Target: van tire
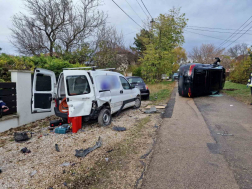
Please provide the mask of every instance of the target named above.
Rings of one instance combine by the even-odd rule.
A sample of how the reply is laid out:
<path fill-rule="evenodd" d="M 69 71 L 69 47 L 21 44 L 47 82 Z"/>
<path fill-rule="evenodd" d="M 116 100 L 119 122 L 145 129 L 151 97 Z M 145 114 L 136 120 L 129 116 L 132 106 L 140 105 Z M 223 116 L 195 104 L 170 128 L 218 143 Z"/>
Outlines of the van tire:
<path fill-rule="evenodd" d="M 98 118 L 98 123 L 102 126 L 107 126 L 111 124 L 112 117 L 111 114 L 110 110 L 106 108 L 103 108 L 100 112 Z"/>
<path fill-rule="evenodd" d="M 134 108 L 136 109 L 140 108 L 141 104 L 141 97 L 137 96 L 135 100 L 135 103 Z"/>

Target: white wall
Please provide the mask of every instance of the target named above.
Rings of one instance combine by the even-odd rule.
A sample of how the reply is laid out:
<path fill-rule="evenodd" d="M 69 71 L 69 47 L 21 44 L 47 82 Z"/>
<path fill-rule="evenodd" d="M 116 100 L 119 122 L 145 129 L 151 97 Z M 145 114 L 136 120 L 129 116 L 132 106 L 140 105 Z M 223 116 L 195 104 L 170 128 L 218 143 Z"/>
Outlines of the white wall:
<path fill-rule="evenodd" d="M 5 130 L 26 124 L 37 120 L 42 119 L 48 116 L 54 115 L 54 109 L 53 111 L 54 103 L 52 103 L 52 107 L 51 112 L 47 113 L 40 113 L 32 114 L 31 111 L 31 71 L 21 70 L 11 70 L 11 80 L 12 82 L 16 82 L 17 102 L 17 113 L 19 116 L 19 118 L 13 118 L 18 120 L 19 121 L 14 120 L 0 121 L 0 132 L 2 132 Z"/>
<path fill-rule="evenodd" d="M 15 118 L 9 119 L 2 121 L 0 121 L 0 132 L 2 132 L 11 129 L 9 128 L 13 128 L 18 127 L 18 119 L 17 117 Z"/>

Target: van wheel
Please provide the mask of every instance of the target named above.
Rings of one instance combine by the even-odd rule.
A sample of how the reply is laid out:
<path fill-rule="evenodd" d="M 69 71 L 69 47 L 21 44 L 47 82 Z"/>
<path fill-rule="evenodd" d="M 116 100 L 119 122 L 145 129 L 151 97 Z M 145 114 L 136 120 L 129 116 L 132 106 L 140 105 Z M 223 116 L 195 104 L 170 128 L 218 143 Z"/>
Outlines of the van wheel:
<path fill-rule="evenodd" d="M 104 109 L 101 110 L 98 117 L 98 123 L 102 126 L 106 126 L 110 125 L 112 117 L 111 118 L 111 113 L 109 109 L 104 108 Z"/>
<path fill-rule="evenodd" d="M 136 109 L 140 108 L 141 104 L 141 98 L 140 97 L 136 97 L 135 102 L 134 108 Z"/>

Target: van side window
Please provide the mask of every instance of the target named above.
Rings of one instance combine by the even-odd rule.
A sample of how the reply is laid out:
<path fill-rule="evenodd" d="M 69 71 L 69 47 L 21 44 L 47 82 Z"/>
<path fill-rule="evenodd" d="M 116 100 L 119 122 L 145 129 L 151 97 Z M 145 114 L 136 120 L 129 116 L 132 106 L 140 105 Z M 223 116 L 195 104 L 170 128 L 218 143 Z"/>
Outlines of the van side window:
<path fill-rule="evenodd" d="M 52 83 L 51 80 L 51 76 L 47 76 L 42 74 L 37 74 L 36 77 L 36 85 L 35 90 L 38 91 L 51 91 L 52 84 L 50 83 Z"/>
<path fill-rule="evenodd" d="M 86 94 L 90 93 L 90 88 L 89 83 L 85 75 L 76 75 L 72 76 L 67 76 L 66 79 L 67 87 L 67 91 L 69 96 L 78 95 Z"/>
<path fill-rule="evenodd" d="M 120 79 L 123 89 L 127 89 L 125 90 L 130 89 L 131 89 L 130 85 L 126 79 L 122 77 L 120 77 Z"/>

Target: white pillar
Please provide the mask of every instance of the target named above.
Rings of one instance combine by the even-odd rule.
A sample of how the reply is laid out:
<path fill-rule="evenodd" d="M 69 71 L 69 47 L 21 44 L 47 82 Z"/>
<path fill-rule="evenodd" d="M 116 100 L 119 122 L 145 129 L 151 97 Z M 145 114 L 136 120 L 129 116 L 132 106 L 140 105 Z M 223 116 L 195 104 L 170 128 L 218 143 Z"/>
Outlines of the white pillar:
<path fill-rule="evenodd" d="M 54 114 L 54 113 L 53 109 L 51 113 L 42 113 L 32 114 L 31 111 L 31 94 L 32 88 L 31 90 L 32 85 L 31 78 L 31 74 L 32 72 L 28 70 L 9 70 L 11 73 L 11 80 L 12 82 L 16 82 L 17 100 L 17 113 L 19 116 L 19 126 L 38 120 Z"/>

